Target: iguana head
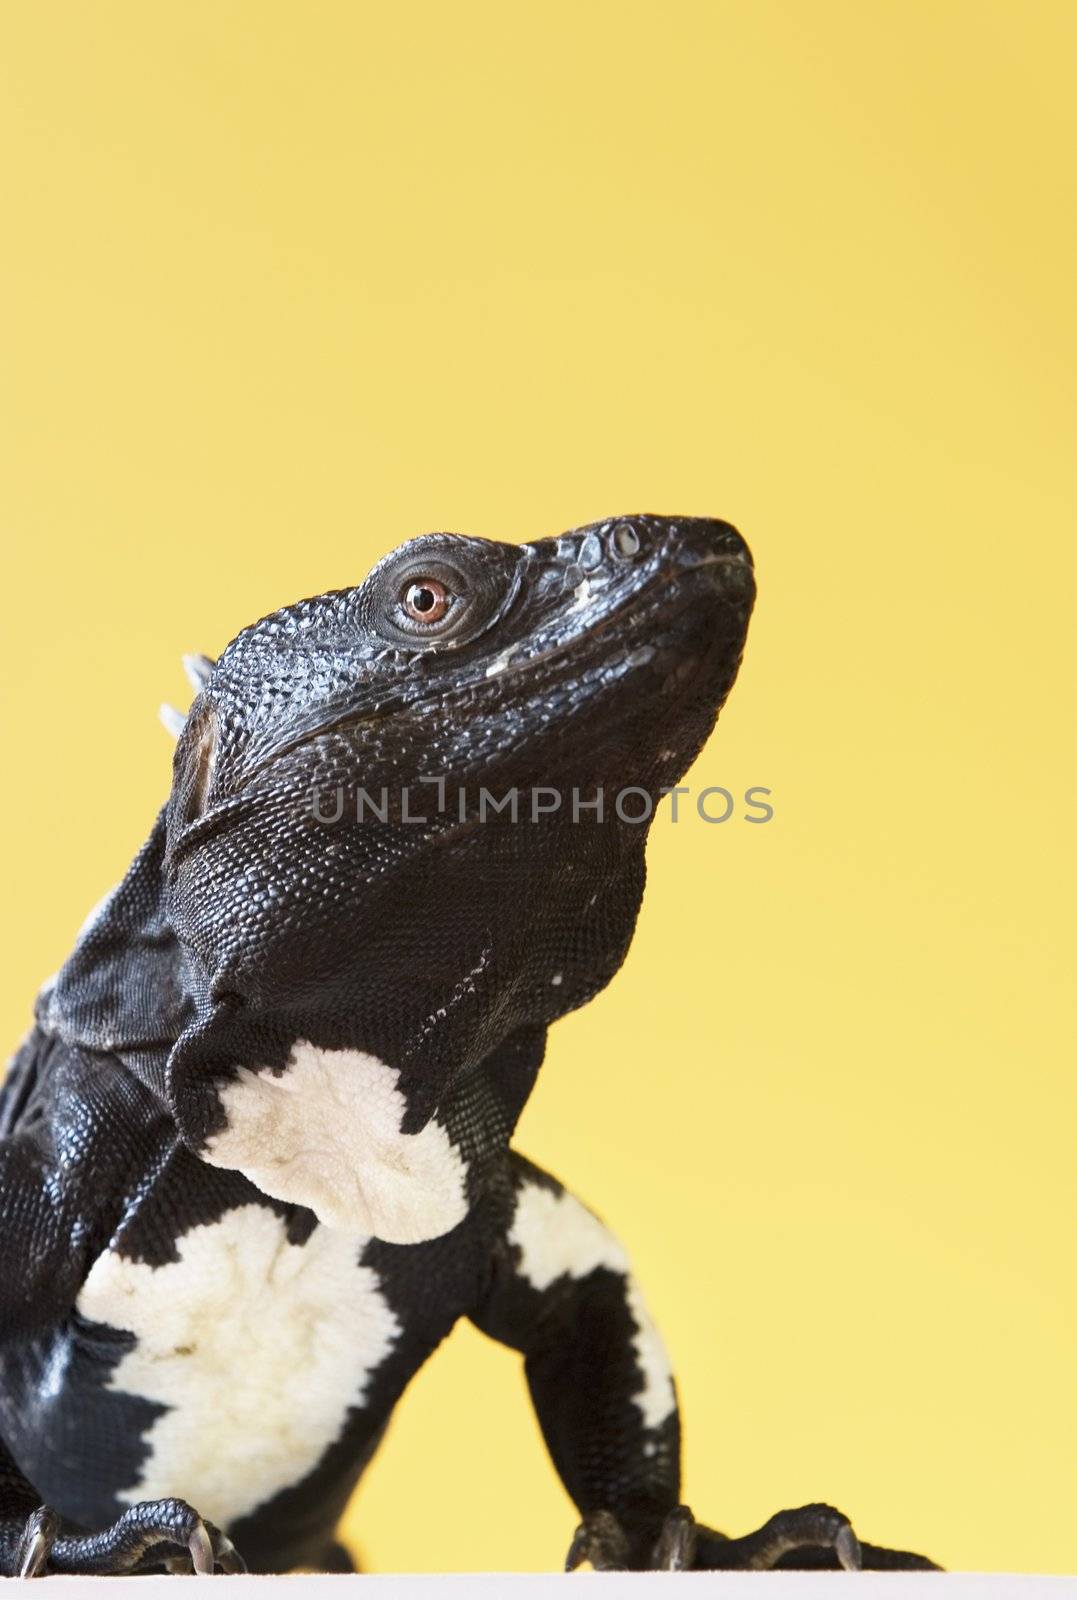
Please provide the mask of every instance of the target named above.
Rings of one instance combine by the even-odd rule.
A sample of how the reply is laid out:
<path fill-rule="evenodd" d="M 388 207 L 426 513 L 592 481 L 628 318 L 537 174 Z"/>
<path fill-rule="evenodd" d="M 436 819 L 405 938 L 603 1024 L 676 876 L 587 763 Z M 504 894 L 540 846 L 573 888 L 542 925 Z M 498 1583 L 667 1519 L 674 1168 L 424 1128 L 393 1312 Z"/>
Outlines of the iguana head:
<path fill-rule="evenodd" d="M 535 1075 L 546 1025 L 602 988 L 624 959 L 643 886 L 643 812 L 683 775 L 707 736 L 739 666 L 754 590 L 750 555 L 735 529 L 715 520 L 637 516 L 520 546 L 438 533 L 411 540 L 381 560 L 359 586 L 302 601 L 248 627 L 225 649 L 190 711 L 177 750 L 164 865 L 167 917 L 179 940 L 194 1017 L 171 1054 L 167 1089 L 185 1139 L 209 1161 L 246 1171 L 268 1194 L 310 1205 L 325 1222 L 405 1242 L 440 1234 L 463 1217 L 494 1151 L 503 1148 Z"/>

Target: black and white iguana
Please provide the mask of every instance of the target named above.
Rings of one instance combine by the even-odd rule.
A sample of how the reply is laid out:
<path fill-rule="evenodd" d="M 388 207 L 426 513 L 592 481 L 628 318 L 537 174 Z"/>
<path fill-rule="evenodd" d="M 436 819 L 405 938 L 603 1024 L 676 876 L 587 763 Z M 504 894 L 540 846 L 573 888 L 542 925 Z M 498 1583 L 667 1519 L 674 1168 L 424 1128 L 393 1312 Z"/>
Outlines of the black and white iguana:
<path fill-rule="evenodd" d="M 177 746 L 171 797 L 127 876 L 88 925 L 38 1010 L 0 1095 L 0 1573 L 240 1569 L 343 1568 L 337 1521 L 407 1382 L 461 1316 L 524 1354 L 531 1393 L 552 1458 L 582 1517 L 567 1563 L 608 1567 L 929 1566 L 921 1557 L 859 1545 L 845 1516 L 819 1505 L 779 1513 L 755 1534 L 728 1539 L 698 1524 L 679 1502 L 679 1420 L 668 1360 L 615 1237 L 559 1183 L 509 1147 L 541 1063 L 548 1025 L 601 990 L 625 958 L 644 883 L 645 803 L 676 783 L 700 749 L 736 676 L 754 595 L 752 559 L 735 529 L 715 520 L 632 517 L 519 546 L 440 534 L 413 539 L 382 560 L 359 586 L 301 602 L 256 622 L 204 667 Z"/>

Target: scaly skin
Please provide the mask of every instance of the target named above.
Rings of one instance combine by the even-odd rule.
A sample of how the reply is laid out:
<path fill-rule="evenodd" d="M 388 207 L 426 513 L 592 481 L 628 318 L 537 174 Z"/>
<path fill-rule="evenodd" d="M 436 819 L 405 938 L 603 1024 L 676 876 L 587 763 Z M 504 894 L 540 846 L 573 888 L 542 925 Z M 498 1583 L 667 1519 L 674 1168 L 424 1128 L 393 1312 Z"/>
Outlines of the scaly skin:
<path fill-rule="evenodd" d="M 646 827 L 616 814 L 616 793 L 634 786 L 632 817 L 679 780 L 703 744 L 737 672 L 754 594 L 751 560 L 737 532 L 720 522 L 639 516 L 520 547 L 436 534 L 402 545 L 356 587 L 298 603 L 242 631 L 216 663 L 192 662 L 198 695 L 180 730 L 171 796 L 143 849 L 48 990 L 0 1097 L 0 1573 L 237 1569 L 341 1568 L 335 1524 L 410 1377 L 462 1315 L 520 1352 L 549 1451 L 582 1516 L 567 1559 L 603 1567 L 763 1567 L 783 1564 L 926 1565 L 921 1558 L 859 1545 L 845 1517 L 823 1505 L 781 1513 L 755 1534 L 731 1540 L 699 1525 L 679 1502 L 679 1416 L 665 1354 L 615 1237 L 559 1184 L 509 1147 L 542 1060 L 548 1025 L 601 990 L 625 958 L 643 891 Z"/>

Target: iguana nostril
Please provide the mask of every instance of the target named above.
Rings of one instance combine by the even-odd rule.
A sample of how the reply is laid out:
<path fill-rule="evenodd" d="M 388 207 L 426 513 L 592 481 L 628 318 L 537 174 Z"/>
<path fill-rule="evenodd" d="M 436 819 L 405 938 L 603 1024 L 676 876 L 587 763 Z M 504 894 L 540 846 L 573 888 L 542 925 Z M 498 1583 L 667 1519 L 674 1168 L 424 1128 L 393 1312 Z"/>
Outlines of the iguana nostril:
<path fill-rule="evenodd" d="M 641 540 L 635 528 L 630 524 L 621 524 L 614 530 L 611 541 L 612 550 L 614 554 L 626 559 L 632 559 L 639 553 L 641 546 Z"/>

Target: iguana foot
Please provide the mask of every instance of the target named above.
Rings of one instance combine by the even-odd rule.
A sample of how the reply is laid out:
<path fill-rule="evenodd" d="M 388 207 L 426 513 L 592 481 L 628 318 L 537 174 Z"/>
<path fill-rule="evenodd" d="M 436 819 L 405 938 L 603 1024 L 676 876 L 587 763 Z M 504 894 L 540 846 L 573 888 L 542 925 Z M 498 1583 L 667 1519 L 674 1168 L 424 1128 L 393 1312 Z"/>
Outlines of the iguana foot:
<path fill-rule="evenodd" d="M 565 1569 L 570 1572 L 587 1561 L 595 1570 L 628 1570 L 641 1564 L 634 1557 L 632 1542 L 620 1521 L 611 1512 L 600 1510 L 586 1515 L 576 1531 L 566 1558 Z M 678 1506 L 667 1515 L 644 1564 L 653 1570 L 684 1570 L 693 1567 L 698 1534 L 697 1526 L 690 1510 L 685 1506 Z"/>
<path fill-rule="evenodd" d="M 642 1565 L 654 1570 L 769 1570 L 777 1567 L 914 1570 L 939 1570 L 934 1563 L 920 1555 L 861 1543 L 843 1513 L 820 1503 L 777 1513 L 757 1531 L 733 1540 L 697 1523 L 687 1506 L 678 1506 L 668 1514 L 648 1556 L 642 1563 L 634 1557 L 633 1541 L 620 1521 L 609 1511 L 590 1512 L 578 1526 L 566 1559 L 566 1570 L 572 1570 L 587 1561 L 597 1570 L 624 1570 Z"/>
<path fill-rule="evenodd" d="M 700 1525 L 697 1530 L 696 1568 L 711 1570 L 768 1570 L 776 1568 L 939 1570 L 934 1562 L 918 1554 L 879 1547 L 859 1541 L 847 1517 L 826 1504 L 813 1504 L 779 1512 L 753 1533 L 733 1540 Z"/>
<path fill-rule="evenodd" d="M 848 1570 L 858 1570 L 862 1565 L 862 1549 L 849 1521 L 841 1512 L 825 1504 L 812 1504 L 799 1508 L 779 1512 L 753 1533 L 736 1539 L 717 1537 L 713 1541 L 706 1539 L 707 1530 L 701 1529 L 703 1564 L 708 1568 L 759 1570 L 771 1570 L 786 1556 L 804 1549 L 825 1550 L 835 1565 Z"/>
<path fill-rule="evenodd" d="M 65 1534 L 60 1517 L 51 1507 L 41 1506 L 28 1517 L 14 1552 L 14 1575 L 29 1578 L 50 1574 L 117 1575 L 163 1568 L 170 1571 L 210 1575 L 217 1568 L 226 1573 L 242 1573 L 247 1568 L 229 1538 L 180 1499 L 141 1502 L 122 1514 L 111 1527 L 97 1534 Z"/>

